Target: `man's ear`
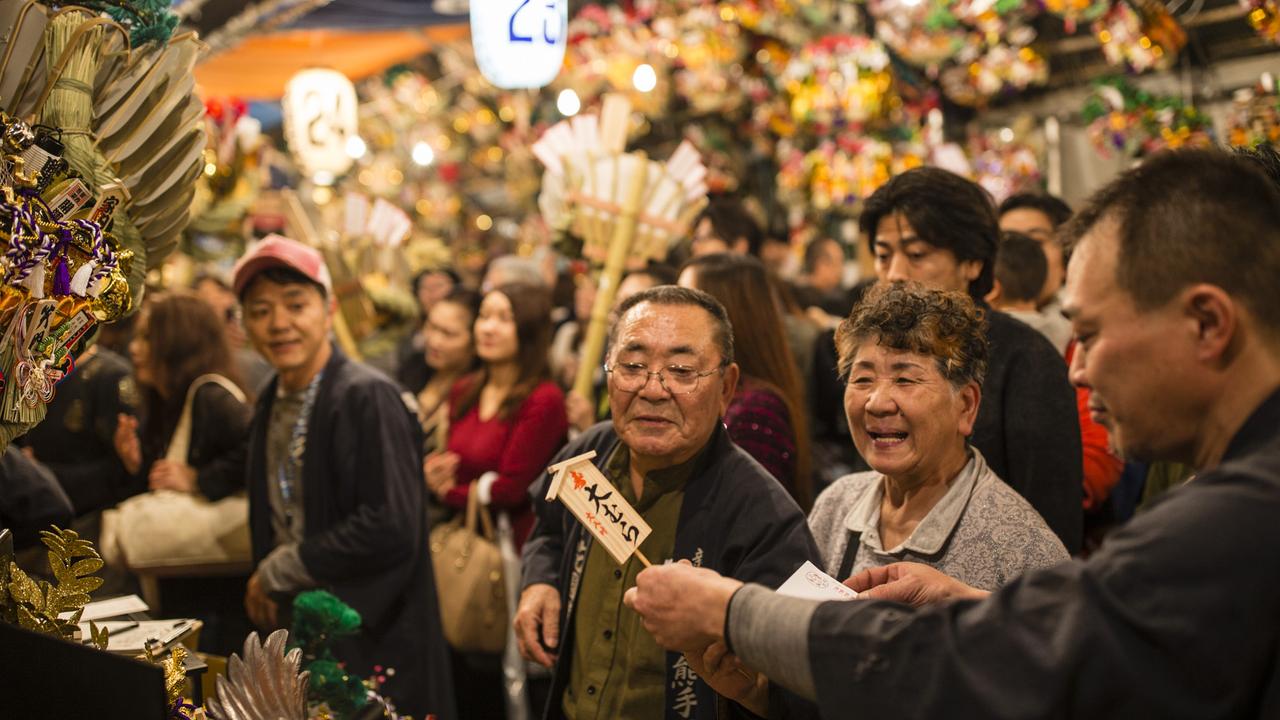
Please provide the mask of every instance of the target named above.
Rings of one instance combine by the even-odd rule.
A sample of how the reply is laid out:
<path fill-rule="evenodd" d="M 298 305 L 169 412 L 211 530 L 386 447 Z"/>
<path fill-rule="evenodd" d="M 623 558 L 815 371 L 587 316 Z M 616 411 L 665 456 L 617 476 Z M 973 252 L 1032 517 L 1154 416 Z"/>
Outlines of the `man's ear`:
<path fill-rule="evenodd" d="M 723 417 L 736 391 L 736 388 L 740 378 L 740 367 L 735 363 L 731 363 L 724 369 L 723 378 L 722 393 L 720 399 L 720 413 Z"/>
<path fill-rule="evenodd" d="M 992 288 L 984 298 L 987 303 L 993 305 L 999 301 L 1003 293 L 1002 287 L 999 280 L 993 280 L 993 284 Z M 973 277 L 969 279 L 972 281 Z"/>
<path fill-rule="evenodd" d="M 1196 355 L 1201 361 L 1216 364 L 1228 359 L 1233 343 L 1239 333 L 1240 315 L 1241 309 L 1237 301 L 1219 286 L 1202 283 L 1187 288 L 1181 295 L 1182 311 L 1194 324 L 1195 331 Z"/>

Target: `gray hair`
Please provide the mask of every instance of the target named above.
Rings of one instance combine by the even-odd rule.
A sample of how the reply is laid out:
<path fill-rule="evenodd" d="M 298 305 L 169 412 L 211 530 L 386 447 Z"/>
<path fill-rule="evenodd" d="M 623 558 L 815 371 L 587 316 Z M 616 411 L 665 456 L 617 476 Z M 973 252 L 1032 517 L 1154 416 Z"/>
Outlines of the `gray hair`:
<path fill-rule="evenodd" d="M 613 345 L 616 338 L 617 328 L 630 310 L 642 303 L 648 302 L 656 305 L 673 306 L 690 306 L 702 308 L 710 315 L 715 325 L 714 339 L 722 355 L 722 364 L 727 365 L 734 362 L 734 338 L 732 326 L 727 312 L 722 304 L 715 298 L 709 294 L 700 290 L 670 285 L 661 285 L 639 292 L 623 301 L 616 310 L 617 320 L 609 334 L 609 346 Z"/>
<path fill-rule="evenodd" d="M 483 286 L 487 289 L 492 289 L 502 285 L 514 283 L 524 283 L 546 288 L 546 281 L 536 261 L 531 259 L 512 254 L 497 257 L 491 261 L 485 274 Z"/>

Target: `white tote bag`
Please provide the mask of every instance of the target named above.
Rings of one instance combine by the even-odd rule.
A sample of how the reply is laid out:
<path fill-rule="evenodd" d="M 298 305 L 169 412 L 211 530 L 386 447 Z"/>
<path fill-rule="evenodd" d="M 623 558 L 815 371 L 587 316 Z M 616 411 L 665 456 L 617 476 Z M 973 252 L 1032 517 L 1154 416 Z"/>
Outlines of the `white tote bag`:
<path fill-rule="evenodd" d="M 197 493 L 190 494 L 169 490 L 157 490 L 134 496 L 102 514 L 101 553 L 108 562 L 138 569 L 161 567 L 250 563 L 252 554 L 248 523 L 248 500 L 243 490 L 213 503 Z M 245 396 L 234 383 L 221 375 L 207 374 L 197 378 L 189 387 L 181 415 L 165 455 L 166 460 L 187 463 L 190 448 L 193 400 L 198 389 L 208 383 L 217 383 L 243 404 Z"/>

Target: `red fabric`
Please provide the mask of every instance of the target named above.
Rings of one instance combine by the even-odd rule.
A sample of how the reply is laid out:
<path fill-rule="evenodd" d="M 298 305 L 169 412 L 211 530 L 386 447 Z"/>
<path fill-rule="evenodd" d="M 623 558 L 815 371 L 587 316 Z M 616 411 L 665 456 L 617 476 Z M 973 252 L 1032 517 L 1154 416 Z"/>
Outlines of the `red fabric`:
<path fill-rule="evenodd" d="M 1107 429 L 1093 421 L 1088 408 L 1090 393 L 1089 389 L 1076 386 L 1076 391 L 1083 452 L 1083 487 L 1084 491 L 1083 508 L 1087 510 L 1098 509 L 1108 497 L 1112 489 L 1119 481 L 1123 468 L 1123 461 L 1112 454 Z M 1067 348 L 1066 359 L 1069 366 L 1075 350 L 1075 341 Z"/>
<path fill-rule="evenodd" d="M 495 471 L 500 475 L 491 488 L 491 507 L 507 511 L 511 520 L 518 549 L 527 537 L 534 521 L 528 495 L 529 486 L 541 476 L 549 462 L 566 441 L 568 424 L 563 393 L 553 382 L 545 381 L 535 388 L 509 419 L 498 416 L 482 422 L 479 417 L 478 403 L 450 426 L 447 449 L 459 456 L 456 486 L 445 495 L 443 503 L 456 509 L 465 509 L 473 483 L 486 472 Z M 451 404 L 456 403 L 469 379 L 457 382 L 449 395 Z"/>
<path fill-rule="evenodd" d="M 768 386 L 744 376 L 725 413 L 724 422 L 732 440 L 761 464 L 791 493 L 795 497 L 796 446 L 788 409 L 783 398 Z"/>

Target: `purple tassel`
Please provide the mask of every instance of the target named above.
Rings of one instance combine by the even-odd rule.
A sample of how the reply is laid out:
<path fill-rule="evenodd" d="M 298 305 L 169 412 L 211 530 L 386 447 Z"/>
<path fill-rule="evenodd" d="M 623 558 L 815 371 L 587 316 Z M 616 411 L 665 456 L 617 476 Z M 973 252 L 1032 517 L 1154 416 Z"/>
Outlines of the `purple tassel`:
<path fill-rule="evenodd" d="M 64 258 L 59 258 L 57 267 L 55 273 L 53 287 L 53 292 L 55 296 L 65 296 L 71 294 L 70 282 L 71 280 L 67 260 Z"/>
<path fill-rule="evenodd" d="M 56 260 L 56 265 L 53 284 L 53 295 L 58 296 L 71 295 L 69 264 L 65 254 L 73 239 L 70 229 L 62 228 L 59 233 L 60 242 L 54 250 L 54 256 Z"/>

